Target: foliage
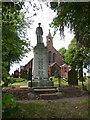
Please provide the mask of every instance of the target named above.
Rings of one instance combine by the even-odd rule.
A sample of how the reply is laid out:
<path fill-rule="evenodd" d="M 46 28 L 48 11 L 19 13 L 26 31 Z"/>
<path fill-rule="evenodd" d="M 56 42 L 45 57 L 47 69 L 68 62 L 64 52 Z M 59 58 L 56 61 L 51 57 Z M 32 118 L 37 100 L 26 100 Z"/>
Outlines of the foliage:
<path fill-rule="evenodd" d="M 59 6 L 57 2 L 51 2 L 51 9 L 57 12 L 55 19 L 54 17 L 52 24 L 50 25 L 56 29 L 59 29 L 60 31 L 60 35 L 63 36 L 64 36 L 64 28 L 65 26 L 69 28 L 70 28 L 71 31 L 74 31 L 75 36 L 76 40 L 80 43 L 80 46 L 83 46 L 89 48 L 90 44 L 90 40 L 89 42 L 90 36 L 89 37 L 90 29 L 89 31 L 90 25 L 89 26 L 90 17 L 88 15 L 88 14 L 90 10 L 90 2 L 60 2 Z"/>
<path fill-rule="evenodd" d="M 68 49 L 64 55 L 66 63 L 70 65 L 71 66 L 73 66 L 71 67 L 75 69 L 76 67 L 78 69 L 82 67 L 86 67 L 90 64 L 89 59 L 90 61 L 89 50 L 85 48 L 79 48 L 77 45 L 76 39 L 74 38 L 71 42 L 71 44 L 69 44 Z"/>
<path fill-rule="evenodd" d="M 15 101 L 17 99 L 15 98 L 14 98 L 12 94 L 3 94 L 2 99 L 2 110 L 3 112 L 2 117 L 5 118 L 10 115 L 17 112 L 18 108 L 18 107 Z"/>
<path fill-rule="evenodd" d="M 83 68 L 87 68 L 90 63 L 90 57 L 89 52 L 90 50 L 84 47 L 81 48 L 79 47 L 77 42 L 75 38 L 71 41 L 71 44 L 69 44 L 68 49 L 64 55 L 65 60 L 67 64 L 69 64 L 72 68 L 73 69 L 78 69 L 80 71 L 79 74 L 79 80 L 81 80 L 82 81 L 82 85 L 85 85 L 83 83 Z"/>
<path fill-rule="evenodd" d="M 9 80 L 8 81 L 10 66 L 15 62 L 19 62 L 22 58 L 23 57 L 26 55 L 24 54 L 30 51 L 30 47 L 29 42 L 27 38 L 27 34 L 26 33 L 27 27 L 30 27 L 31 22 L 31 18 L 25 18 L 25 16 L 23 11 L 21 13 L 22 8 L 23 9 L 24 3 L 22 2 L 18 2 L 16 5 L 15 2 L 2 2 L 2 76 L 3 76 L 2 78 L 5 83 L 5 84 L 3 85 L 8 86 Z"/>
<path fill-rule="evenodd" d="M 66 49 L 63 47 L 58 50 L 58 52 L 63 56 L 64 60 L 65 58 Z"/>
<path fill-rule="evenodd" d="M 26 19 L 25 18 L 24 13 L 20 11 L 23 7 L 24 3 L 21 2 L 15 5 L 13 2 L 3 2 L 2 5 L 2 56 L 3 64 L 2 62 L 3 67 L 3 71 L 4 73 L 5 68 L 8 73 L 10 69 L 10 65 L 14 63 L 15 62 L 19 62 L 22 58 L 22 57 L 26 55 L 24 54 L 30 51 L 30 49 L 29 42 L 27 41 L 26 32 L 27 34 L 26 29 L 29 26 L 26 26 L 31 24 L 31 21 Z"/>

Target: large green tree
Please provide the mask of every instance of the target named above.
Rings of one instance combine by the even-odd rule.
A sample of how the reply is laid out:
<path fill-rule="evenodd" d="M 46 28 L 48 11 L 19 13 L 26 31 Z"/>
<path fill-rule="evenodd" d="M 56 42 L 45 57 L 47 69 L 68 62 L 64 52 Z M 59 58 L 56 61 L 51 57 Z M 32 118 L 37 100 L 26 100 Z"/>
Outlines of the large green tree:
<path fill-rule="evenodd" d="M 89 15 L 90 7 L 90 2 L 60 2 L 59 6 L 57 2 L 51 2 L 51 9 L 52 9 L 57 12 L 56 16 L 53 20 L 52 24 L 51 24 L 55 29 L 59 29 L 60 31 L 60 35 L 64 36 L 64 27 L 66 26 L 72 30 L 74 31 L 75 37 L 78 43 L 79 41 L 80 45 L 80 46 L 89 47 L 90 45 L 90 25 L 89 23 L 90 19 Z"/>
<path fill-rule="evenodd" d="M 26 29 L 31 22 L 30 19 L 25 19 L 25 17 L 24 12 L 21 12 L 22 8 L 23 10 L 24 3 L 20 2 L 21 3 L 16 4 L 13 2 L 3 2 L 2 5 L 2 58 L 3 72 L 5 71 L 9 72 L 10 68 L 10 65 L 15 62 L 19 62 L 25 54 L 26 53 L 30 51 L 30 48 L 28 40 L 26 36 Z"/>
<path fill-rule="evenodd" d="M 68 49 L 64 55 L 66 63 L 70 65 L 71 67 L 72 65 L 72 69 L 78 69 L 79 71 L 79 80 L 81 80 L 82 81 L 82 85 L 85 85 L 83 83 L 83 68 L 87 68 L 88 65 L 90 65 L 90 58 L 89 51 L 90 53 L 89 49 L 85 48 L 86 47 L 82 48 L 78 48 L 77 42 L 75 38 L 71 41 L 71 43 L 68 47 Z"/>
<path fill-rule="evenodd" d="M 58 52 L 63 56 L 64 60 L 65 58 L 66 49 L 63 47 L 58 50 Z"/>
<path fill-rule="evenodd" d="M 73 66 L 71 67 L 75 69 L 76 68 L 80 68 L 81 67 L 86 68 L 90 63 L 89 59 L 90 60 L 89 52 L 90 52 L 87 48 L 78 48 L 76 39 L 74 38 L 69 45 L 67 50 L 66 51 L 64 55 L 66 63 L 70 65 L 71 66 Z"/>

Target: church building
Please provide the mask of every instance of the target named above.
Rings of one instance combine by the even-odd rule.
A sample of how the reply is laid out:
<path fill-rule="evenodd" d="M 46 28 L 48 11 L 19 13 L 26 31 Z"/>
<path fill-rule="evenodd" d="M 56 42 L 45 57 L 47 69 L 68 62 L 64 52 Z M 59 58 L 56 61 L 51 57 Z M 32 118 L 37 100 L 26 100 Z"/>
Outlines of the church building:
<path fill-rule="evenodd" d="M 70 66 L 66 65 L 63 58 L 59 52 L 53 47 L 53 37 L 51 36 L 50 29 L 49 32 L 48 36 L 46 36 L 46 44 L 48 51 L 47 50 L 48 54 L 47 52 L 48 56 L 48 68 L 49 76 L 54 76 L 55 72 L 58 72 L 62 78 L 65 78 L 67 73 L 71 68 Z"/>
<path fill-rule="evenodd" d="M 60 78 L 65 78 L 69 70 L 71 70 L 71 67 L 66 64 L 65 63 L 63 58 L 59 52 L 54 48 L 53 43 L 53 38 L 50 32 L 50 31 L 49 29 L 49 33 L 46 37 L 46 45 L 47 49 L 48 63 L 48 73 L 49 77 L 51 77 L 55 75 L 55 71 L 56 72 L 62 77 Z M 32 59 L 24 66 L 20 66 L 20 75 L 21 74 L 23 73 L 21 71 L 24 70 L 28 72 L 28 79 L 31 79 L 32 77 L 32 71 L 33 59 Z"/>

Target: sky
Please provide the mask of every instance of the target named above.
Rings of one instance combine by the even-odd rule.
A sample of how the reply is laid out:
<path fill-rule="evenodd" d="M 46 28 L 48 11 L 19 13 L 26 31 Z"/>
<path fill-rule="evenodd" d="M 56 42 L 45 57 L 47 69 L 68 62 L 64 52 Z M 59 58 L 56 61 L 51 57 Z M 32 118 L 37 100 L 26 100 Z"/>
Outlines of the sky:
<path fill-rule="evenodd" d="M 49 27 L 49 25 L 52 21 L 53 19 L 56 15 L 57 14 L 44 4 L 43 5 L 43 12 L 41 9 L 36 12 L 37 14 L 37 16 L 32 17 L 32 20 L 34 20 L 33 24 L 30 26 L 32 27 L 27 29 L 28 38 L 30 42 L 30 45 L 34 47 L 36 44 L 37 43 L 36 36 L 35 32 L 37 27 L 38 27 L 38 23 L 41 23 L 41 26 L 43 30 L 43 41 L 46 46 L 46 36 L 48 35 L 49 31 L 50 28 L 51 34 L 52 36 L 54 32 L 54 29 Z M 53 39 L 53 46 L 54 46 L 56 50 L 58 50 L 63 47 L 65 47 L 67 50 L 69 43 L 70 45 L 70 42 L 74 37 L 73 33 L 70 33 L 70 30 L 67 28 L 65 28 L 65 33 L 64 31 L 65 37 L 63 40 L 60 40 L 60 37 L 59 32 L 58 30 L 54 38 Z M 32 50 L 27 54 L 25 54 L 29 57 L 24 57 L 20 63 L 18 64 L 16 64 L 16 63 L 11 66 L 10 74 L 14 73 L 15 70 L 21 67 L 20 66 L 20 65 L 23 66 L 29 62 L 33 57 L 34 56 L 33 54 L 33 50 Z M 29 12 L 29 13 L 24 14 L 26 15 L 24 16 L 29 17 L 33 16 L 34 12 L 32 7 L 30 7 L 28 3 L 28 2 L 25 3 L 26 7 L 29 6 Z"/>

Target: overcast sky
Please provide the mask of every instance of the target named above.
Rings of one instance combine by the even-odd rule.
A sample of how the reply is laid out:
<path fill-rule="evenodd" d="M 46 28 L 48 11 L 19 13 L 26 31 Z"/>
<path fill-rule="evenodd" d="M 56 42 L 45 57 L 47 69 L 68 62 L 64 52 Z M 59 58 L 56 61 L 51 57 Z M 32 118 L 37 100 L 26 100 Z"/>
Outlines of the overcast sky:
<path fill-rule="evenodd" d="M 43 12 L 41 9 L 36 12 L 37 14 L 38 15 L 31 18 L 34 20 L 33 25 L 31 25 L 31 29 L 29 29 L 27 30 L 28 36 L 28 38 L 30 42 L 31 46 L 33 46 L 33 48 L 36 44 L 37 43 L 35 31 L 36 31 L 36 27 L 38 27 L 38 24 L 40 21 L 41 25 L 42 29 L 43 27 L 43 39 L 45 46 L 46 44 L 46 36 L 47 36 L 49 32 L 49 28 L 51 31 L 52 36 L 53 34 L 54 29 L 49 27 L 49 25 L 52 21 L 53 19 L 56 15 L 57 14 L 44 4 L 43 5 Z M 59 31 L 58 31 L 53 40 L 53 45 L 56 49 L 57 50 L 58 50 L 63 47 L 65 47 L 67 50 L 69 43 L 70 45 L 70 42 L 73 38 L 74 37 L 73 33 L 71 34 L 69 30 L 70 29 L 65 28 L 65 38 L 64 40 L 60 40 L 60 38 Z M 30 52 L 26 55 L 29 57 L 25 57 L 21 60 L 23 61 L 19 63 L 21 64 L 13 64 L 12 68 L 11 66 L 10 74 L 11 74 L 17 69 L 21 66 L 20 65 L 24 66 L 26 64 L 33 58 L 33 51 Z M 34 14 L 33 8 L 31 7 L 29 7 L 29 13 L 26 14 L 26 17 L 31 16 Z M 27 6 L 29 6 L 27 2 L 26 5 Z"/>

